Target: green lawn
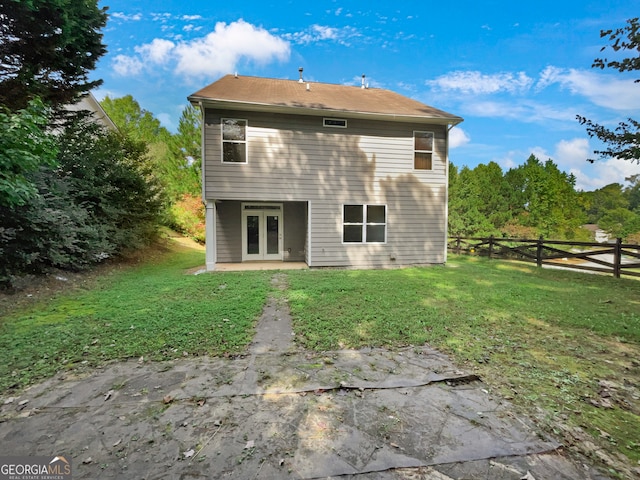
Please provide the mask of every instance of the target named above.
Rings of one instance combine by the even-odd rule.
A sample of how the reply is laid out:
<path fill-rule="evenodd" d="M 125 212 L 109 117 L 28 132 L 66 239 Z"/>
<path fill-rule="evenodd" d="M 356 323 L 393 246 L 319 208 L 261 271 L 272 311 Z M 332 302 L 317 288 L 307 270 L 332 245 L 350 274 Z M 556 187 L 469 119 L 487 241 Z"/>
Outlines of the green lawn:
<path fill-rule="evenodd" d="M 450 256 L 447 266 L 390 270 L 316 270 L 287 272 L 288 289 L 282 292 L 269 284 L 273 272 L 253 272 L 186 275 L 185 270 L 204 264 L 203 252 L 175 245 L 174 250 L 140 266 L 117 270 L 95 281 L 90 288 L 65 293 L 34 306 L 17 309 L 0 318 L 0 393 L 7 394 L 65 369 L 88 368 L 113 360 L 141 357 L 157 361 L 189 355 L 220 355 L 242 353 L 250 341 L 253 327 L 269 294 L 287 297 L 292 311 L 297 340 L 310 350 L 325 350 L 371 346 L 393 347 L 428 343 L 452 356 L 463 368 L 479 373 L 490 390 L 510 399 L 517 408 L 535 416 L 541 424 L 580 448 L 584 442 L 576 428 L 580 426 L 607 455 L 624 454 L 632 465 L 640 461 L 640 281 L 537 268 L 532 265 L 471 257 Z"/>
<path fill-rule="evenodd" d="M 9 314 L 0 320 L 0 393 L 9 388 L 22 387 L 62 369 L 97 365 L 109 360 L 143 357 L 158 360 L 180 357 L 186 352 L 190 355 L 222 355 L 242 352 L 251 339 L 253 326 L 260 314 L 269 288 L 270 274 L 265 272 L 219 273 L 215 275 L 185 275 L 185 269 L 204 264 L 202 251 L 181 248 L 176 252 L 162 256 L 152 263 L 114 273 L 97 281 L 93 289 L 65 294 L 39 306 Z"/>

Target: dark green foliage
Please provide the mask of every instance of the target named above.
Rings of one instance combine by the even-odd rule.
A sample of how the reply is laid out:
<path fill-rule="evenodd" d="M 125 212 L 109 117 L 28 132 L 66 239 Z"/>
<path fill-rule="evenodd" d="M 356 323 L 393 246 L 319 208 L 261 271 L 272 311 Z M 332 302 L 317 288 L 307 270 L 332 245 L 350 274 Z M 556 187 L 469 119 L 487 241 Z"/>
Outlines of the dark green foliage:
<path fill-rule="evenodd" d="M 595 137 L 604 143 L 605 149 L 593 151 L 600 158 L 615 158 L 640 163 L 640 122 L 628 117 L 627 122 L 620 122 L 616 128 L 612 129 L 606 127 L 581 116 L 577 116 L 578 121 L 585 126 L 590 137 Z M 621 72 L 635 71 L 640 70 L 640 28 L 639 17 L 628 19 L 624 27 L 613 30 L 601 30 L 600 38 L 608 37 L 611 43 L 610 48 L 615 52 L 628 52 L 636 56 L 624 58 L 620 60 L 610 60 L 606 58 L 599 58 L 595 59 L 592 67 L 601 69 L 612 68 Z M 601 51 L 606 50 L 606 45 Z M 640 79 L 636 79 L 636 83 L 640 81 Z M 595 160 L 589 159 L 590 163 Z"/>
<path fill-rule="evenodd" d="M 575 187 L 575 177 L 560 171 L 555 163 L 550 159 L 543 163 L 532 155 L 523 165 L 510 169 L 504 176 L 499 166 L 494 162 L 471 169 L 464 167 L 459 171 L 451 164 L 449 174 L 449 234 L 455 236 L 481 236 L 498 235 L 526 237 L 543 235 L 548 238 L 576 238 L 580 233 L 580 225 L 584 223 L 585 218 Z"/>
<path fill-rule="evenodd" d="M 450 235 L 471 236 L 482 236 L 494 234 L 497 230 L 483 211 L 486 199 L 482 197 L 484 192 L 479 189 L 479 185 L 475 180 L 475 170 L 471 171 L 468 167 L 464 167 L 459 171 L 454 165 L 450 165 L 449 174 L 449 223 L 448 228 Z"/>
<path fill-rule="evenodd" d="M 176 202 L 185 194 L 200 194 L 200 111 L 192 106 L 186 108 L 183 112 L 179 122 L 178 134 L 172 135 L 149 111 L 142 109 L 139 104 L 131 95 L 127 96 L 113 99 L 108 96 L 101 102 L 102 107 L 123 134 L 135 140 L 145 143 L 148 147 L 150 160 L 171 202 Z"/>
<path fill-rule="evenodd" d="M 107 226 L 110 240 L 119 250 L 126 245 L 134 246 L 148 237 L 158 223 L 163 203 L 162 190 L 147 159 L 145 145 L 118 133 L 108 132 L 89 122 L 75 122 L 68 126 L 60 138 L 60 150 L 58 175 L 68 183 L 71 197 L 91 215 Z"/>
<path fill-rule="evenodd" d="M 597 224 L 607 211 L 614 210 L 620 208 L 626 209 L 629 205 L 629 201 L 625 196 L 622 184 L 614 183 L 591 192 L 583 192 L 579 195 L 583 198 L 587 215 L 587 223 Z"/>
<path fill-rule="evenodd" d="M 73 270 L 80 269 L 120 253 L 126 248 L 138 246 L 153 238 L 163 205 L 161 191 L 146 162 L 144 145 L 115 133 L 108 132 L 80 117 L 66 126 L 57 138 L 58 149 L 57 166 L 45 166 L 28 176 L 38 193 L 26 204 L 3 209 L 0 227 L 0 254 L 3 258 L 0 268 L 0 286 L 10 287 L 14 276 L 26 273 L 41 273 L 52 267 Z"/>
<path fill-rule="evenodd" d="M 190 105 L 183 110 L 179 123 L 177 134 L 173 135 L 171 143 L 172 147 L 172 154 L 176 168 L 180 172 L 177 183 L 180 193 L 196 194 L 200 194 L 201 174 L 201 111 L 197 108 Z"/>
<path fill-rule="evenodd" d="M 578 196 L 575 190 L 575 177 L 559 170 L 556 164 L 550 159 L 543 163 L 532 154 L 523 165 L 508 171 L 505 177 L 511 188 L 514 208 L 520 224 L 524 226 L 537 228 L 539 234 L 547 238 L 573 238 L 573 233 L 584 222 L 585 218 L 578 201 Z"/>
<path fill-rule="evenodd" d="M 34 100 L 24 109 L 13 114 L 0 109 L 0 207 L 22 206 L 37 195 L 37 189 L 33 182 L 28 178 L 29 174 L 35 172 L 42 165 L 51 165 L 55 164 L 56 148 L 53 137 L 44 131 L 48 121 L 48 112 L 40 100 Z"/>
<path fill-rule="evenodd" d="M 30 100 L 39 97 L 55 108 L 74 102 L 80 95 L 99 85 L 102 81 L 88 81 L 88 75 L 95 67 L 97 61 L 106 51 L 100 30 L 106 25 L 107 7 L 99 8 L 97 0 L 6 0 L 0 3 L 0 103 L 13 111 L 24 108 Z"/>
<path fill-rule="evenodd" d="M 618 208 L 608 211 L 600 218 L 599 227 L 608 232 L 612 237 L 619 238 L 625 238 L 633 233 L 640 232 L 640 215 L 637 214 L 625 208 Z"/>

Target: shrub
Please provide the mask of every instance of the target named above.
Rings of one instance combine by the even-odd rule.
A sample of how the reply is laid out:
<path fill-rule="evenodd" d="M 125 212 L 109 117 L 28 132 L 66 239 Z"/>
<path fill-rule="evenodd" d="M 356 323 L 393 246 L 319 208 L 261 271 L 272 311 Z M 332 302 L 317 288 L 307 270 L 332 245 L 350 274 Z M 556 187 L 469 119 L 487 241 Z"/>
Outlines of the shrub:
<path fill-rule="evenodd" d="M 29 175 L 29 180 L 36 188 L 37 194 L 24 204 L 2 207 L 0 223 L 0 254 L 3 259 L 0 266 L 0 287 L 10 287 L 15 276 L 27 273 L 42 273 L 51 268 L 78 270 L 120 253 L 127 248 L 134 248 L 147 243 L 154 238 L 164 205 L 162 192 L 148 165 L 143 145 L 115 133 L 106 131 L 94 124 L 77 118 L 60 128 L 57 138 L 57 167 L 47 166 Z"/>
<path fill-rule="evenodd" d="M 205 208 L 202 202 L 201 196 L 186 193 L 181 198 L 172 205 L 170 209 L 171 219 L 171 227 L 200 243 L 204 243 L 205 239 Z"/>

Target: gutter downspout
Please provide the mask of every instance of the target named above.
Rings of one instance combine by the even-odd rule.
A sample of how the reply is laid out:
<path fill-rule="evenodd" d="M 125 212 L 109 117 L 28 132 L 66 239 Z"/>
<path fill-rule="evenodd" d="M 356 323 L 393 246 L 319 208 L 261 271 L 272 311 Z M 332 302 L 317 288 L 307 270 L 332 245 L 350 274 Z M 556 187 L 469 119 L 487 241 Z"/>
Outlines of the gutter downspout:
<path fill-rule="evenodd" d="M 205 110 L 202 100 L 199 104 L 201 112 L 201 196 L 205 209 L 205 255 L 206 271 L 211 271 L 215 270 L 217 253 L 216 252 L 216 211 L 215 200 L 208 200 L 206 197 L 205 172 Z"/>
<path fill-rule="evenodd" d="M 204 204 L 206 202 L 205 197 L 205 134 L 205 112 L 203 102 L 200 100 L 198 104 L 201 112 L 201 183 L 202 181 L 201 190 L 201 198 Z"/>

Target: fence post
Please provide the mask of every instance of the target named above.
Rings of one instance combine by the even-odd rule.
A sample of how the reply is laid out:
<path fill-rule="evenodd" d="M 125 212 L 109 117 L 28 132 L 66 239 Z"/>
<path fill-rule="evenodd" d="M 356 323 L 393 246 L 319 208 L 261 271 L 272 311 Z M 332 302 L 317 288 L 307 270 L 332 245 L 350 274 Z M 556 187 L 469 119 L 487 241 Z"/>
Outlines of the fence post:
<path fill-rule="evenodd" d="M 459 254 L 460 254 L 460 249 L 461 239 L 460 235 L 458 235 L 456 241 L 456 253 Z"/>
<path fill-rule="evenodd" d="M 620 278 L 621 269 L 622 253 L 622 239 L 619 237 L 617 237 L 614 249 L 613 269 L 614 277 L 616 278 Z"/>
<path fill-rule="evenodd" d="M 543 236 L 541 235 L 537 241 L 536 260 L 537 266 L 540 267 L 542 266 L 542 262 L 543 242 Z"/>
<path fill-rule="evenodd" d="M 493 245 L 494 237 L 492 234 L 489 238 L 489 247 L 488 256 L 490 260 L 492 258 L 493 250 Z"/>

